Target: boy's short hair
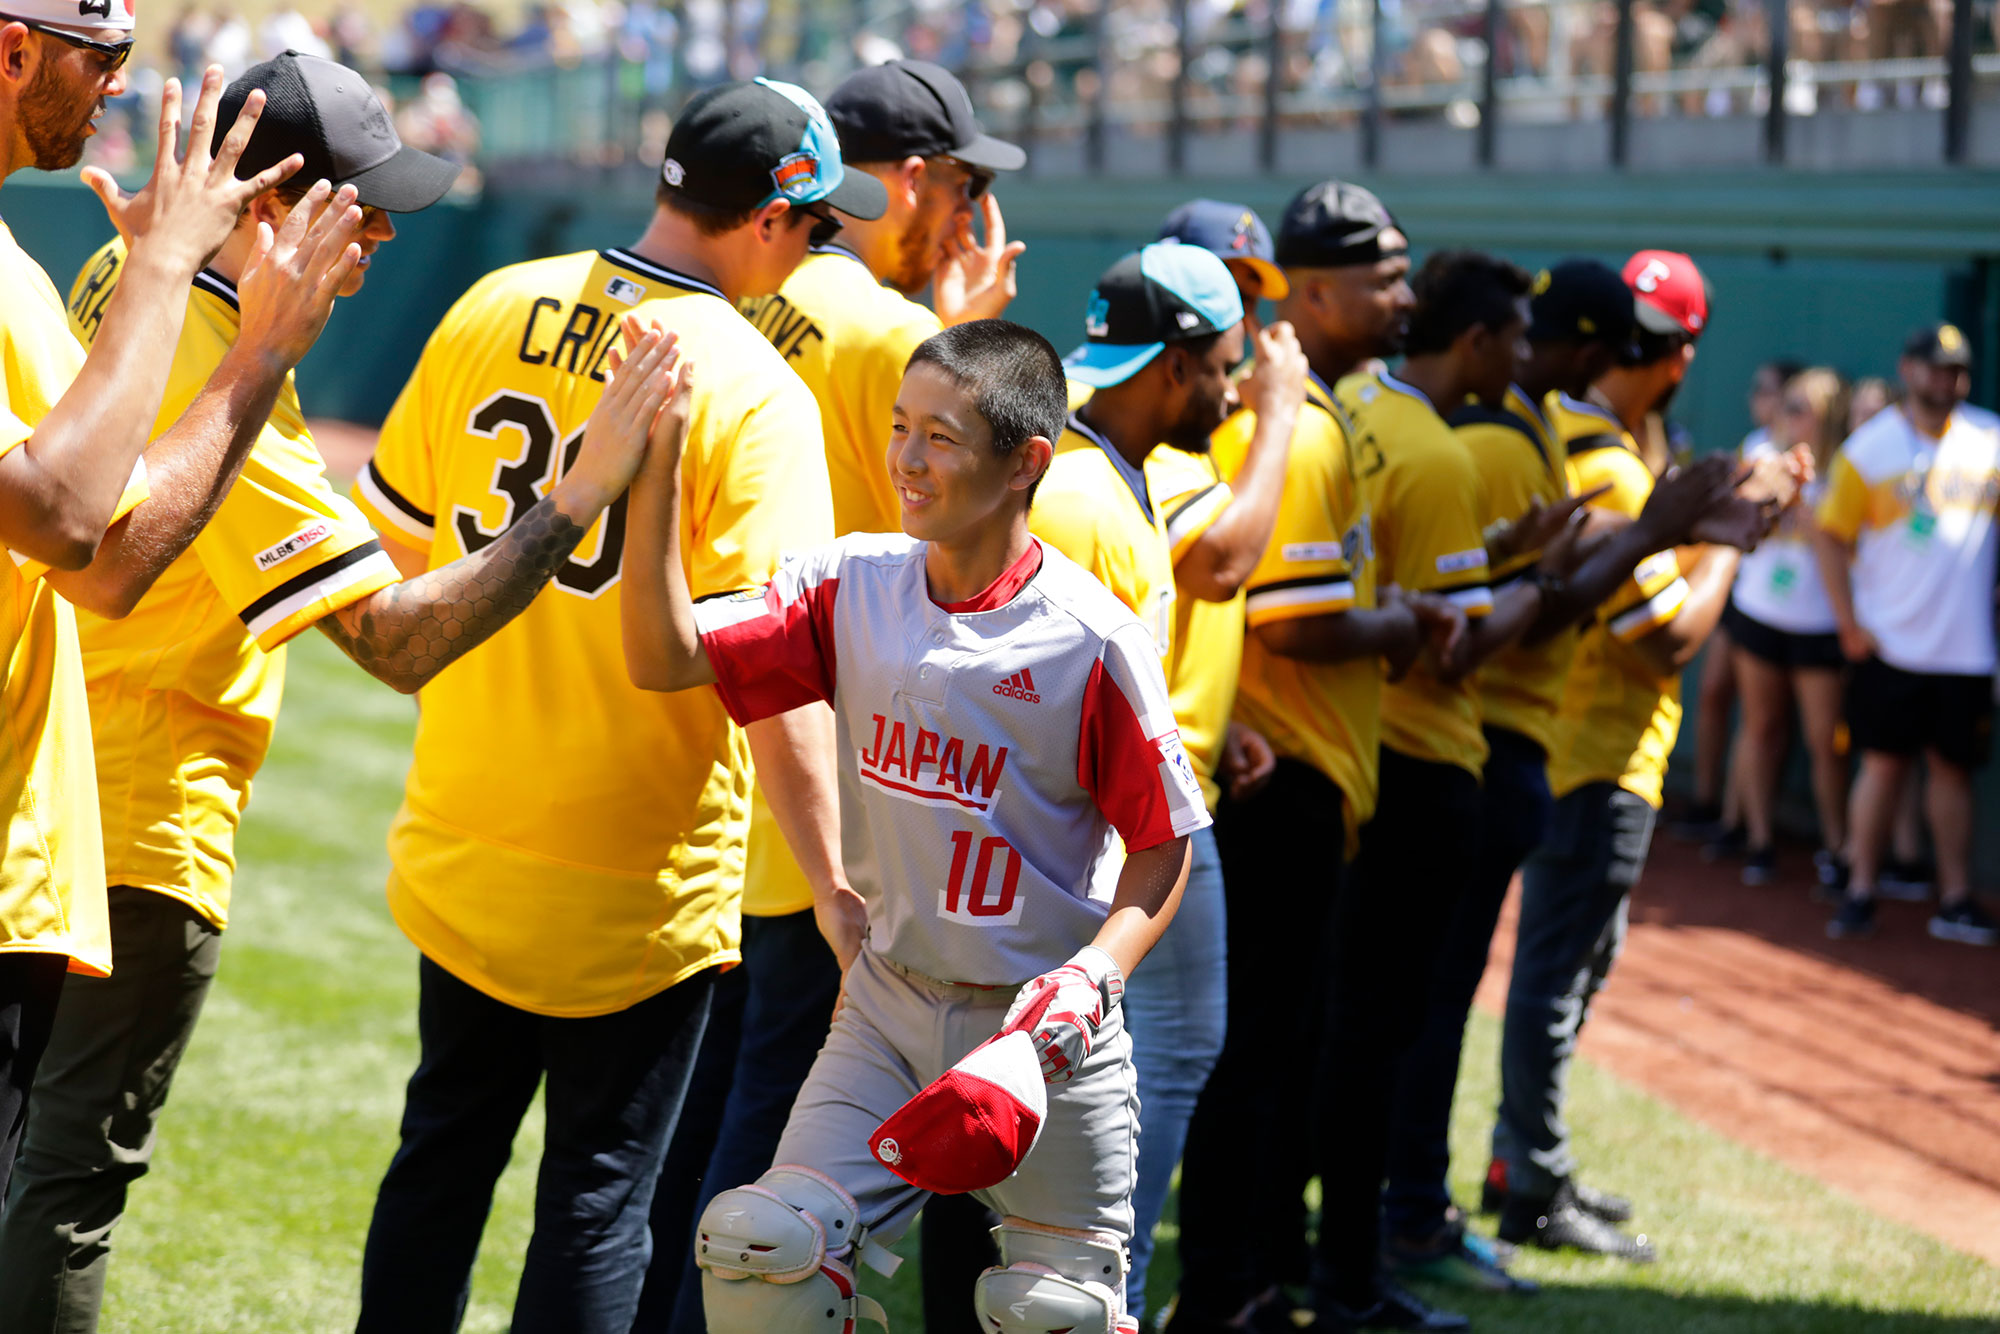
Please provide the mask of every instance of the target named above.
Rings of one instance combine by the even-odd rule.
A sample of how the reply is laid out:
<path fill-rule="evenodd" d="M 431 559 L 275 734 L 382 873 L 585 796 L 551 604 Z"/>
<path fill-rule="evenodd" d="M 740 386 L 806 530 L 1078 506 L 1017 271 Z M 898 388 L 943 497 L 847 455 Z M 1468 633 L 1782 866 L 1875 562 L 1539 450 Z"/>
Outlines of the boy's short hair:
<path fill-rule="evenodd" d="M 975 412 L 988 424 L 995 453 L 1006 458 L 1037 435 L 1054 442 L 1061 438 L 1068 418 L 1067 384 L 1060 356 L 1046 338 L 1025 326 L 1002 319 L 983 319 L 952 326 L 925 340 L 912 353 L 906 370 L 925 363 L 936 367 L 970 395 Z"/>
<path fill-rule="evenodd" d="M 1446 351 L 1460 335 L 1475 327 L 1502 328 L 1518 314 L 1517 302 L 1531 294 L 1534 279 L 1523 269 L 1504 259 L 1473 250 L 1449 250 L 1432 253 L 1418 270 L 1411 283 L 1417 304 L 1411 314 L 1403 352 L 1413 356 Z"/>

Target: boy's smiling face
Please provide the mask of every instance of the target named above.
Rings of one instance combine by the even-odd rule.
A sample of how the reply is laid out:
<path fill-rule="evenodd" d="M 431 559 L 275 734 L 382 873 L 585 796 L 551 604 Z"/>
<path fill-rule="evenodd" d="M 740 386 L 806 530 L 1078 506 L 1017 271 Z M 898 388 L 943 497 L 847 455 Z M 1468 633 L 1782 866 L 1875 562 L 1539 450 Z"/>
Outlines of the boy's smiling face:
<path fill-rule="evenodd" d="M 988 525 L 1010 523 L 1026 509 L 1027 493 L 1043 472 L 1052 454 L 1052 443 L 1037 435 L 1005 456 L 995 450 L 991 428 L 977 410 L 972 395 L 951 376 L 933 363 L 919 362 L 911 366 L 901 384 L 895 405 L 886 465 L 899 497 L 903 532 L 921 540 L 950 543 L 971 539 Z"/>

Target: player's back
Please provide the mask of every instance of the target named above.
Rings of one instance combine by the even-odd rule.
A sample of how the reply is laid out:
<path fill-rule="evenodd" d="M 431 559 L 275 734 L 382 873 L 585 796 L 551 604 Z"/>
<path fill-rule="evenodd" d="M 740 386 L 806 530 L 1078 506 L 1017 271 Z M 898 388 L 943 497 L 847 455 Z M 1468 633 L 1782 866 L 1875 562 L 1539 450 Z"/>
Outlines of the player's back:
<path fill-rule="evenodd" d="M 609 507 L 532 606 L 426 688 L 406 802 L 391 832 L 391 901 L 400 922 L 428 953 L 469 957 L 488 989 L 512 1003 L 554 1014 L 617 1009 L 734 950 L 733 927 L 718 918 L 736 891 L 746 810 L 747 748 L 709 691 L 664 695 L 636 690 L 624 669 L 618 592 L 626 503 Z M 696 598 L 763 584 L 783 548 L 825 540 L 831 527 L 817 414 L 807 389 L 712 285 L 613 249 L 512 265 L 481 280 L 445 316 L 384 427 L 377 454 L 357 484 L 357 498 L 387 538 L 426 552 L 431 569 L 483 548 L 534 505 L 576 452 L 605 380 L 607 354 L 627 312 L 676 331 L 699 364 L 683 469 L 682 548 Z M 549 958 L 568 947 L 578 955 L 565 966 Z"/>

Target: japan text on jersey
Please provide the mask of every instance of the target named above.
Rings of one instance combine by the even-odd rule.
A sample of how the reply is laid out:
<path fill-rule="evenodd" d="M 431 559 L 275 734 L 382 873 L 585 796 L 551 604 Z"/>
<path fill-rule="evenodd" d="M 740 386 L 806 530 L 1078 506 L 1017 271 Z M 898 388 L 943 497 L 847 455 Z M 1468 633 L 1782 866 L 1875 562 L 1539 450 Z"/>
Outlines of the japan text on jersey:
<path fill-rule="evenodd" d="M 942 608 L 928 598 L 922 543 L 901 535 L 856 535 L 790 558 L 761 600 L 710 600 L 697 608 L 703 640 L 731 714 L 743 723 L 821 698 L 834 704 L 838 729 L 844 862 L 850 881 L 870 904 L 871 947 L 906 967 L 943 979 L 989 985 L 1018 983 L 1056 965 L 1093 937 L 1115 889 L 1121 846 L 1144 850 L 1207 824 L 1202 794 L 1176 728 L 1156 651 L 1146 630 L 1095 579 L 1051 548 L 1038 547 L 987 596 Z"/>

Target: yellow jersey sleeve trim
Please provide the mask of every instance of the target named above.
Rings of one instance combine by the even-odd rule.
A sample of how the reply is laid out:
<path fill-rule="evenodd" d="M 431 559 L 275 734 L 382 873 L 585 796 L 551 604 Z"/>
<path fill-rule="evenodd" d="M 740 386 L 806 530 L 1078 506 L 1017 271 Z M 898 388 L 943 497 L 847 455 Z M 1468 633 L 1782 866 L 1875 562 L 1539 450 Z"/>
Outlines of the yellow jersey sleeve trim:
<path fill-rule="evenodd" d="M 1672 582 L 1636 606 L 1612 618 L 1607 627 L 1612 636 L 1626 643 L 1634 642 L 1672 619 L 1688 599 L 1690 590 L 1684 578 L 1676 577 Z"/>
<path fill-rule="evenodd" d="M 1836 455 L 1829 470 L 1828 485 L 1814 517 L 1820 527 L 1843 541 L 1852 542 L 1857 538 L 1864 523 L 1868 509 L 1868 485 L 1845 451 Z"/>
<path fill-rule="evenodd" d="M 1273 582 L 1250 588 L 1245 596 L 1246 620 L 1253 626 L 1281 620 L 1296 619 L 1351 610 L 1356 602 L 1356 590 L 1351 578 L 1343 574 L 1319 575 Z"/>
<path fill-rule="evenodd" d="M 1456 589 L 1431 590 L 1432 595 L 1441 597 L 1464 612 L 1470 619 L 1489 615 L 1493 609 L 1493 597 L 1489 586 L 1482 584 L 1475 587 L 1464 587 Z"/>
<path fill-rule="evenodd" d="M 1165 527 L 1172 561 L 1177 563 L 1228 507 L 1233 495 L 1226 483 L 1218 482 L 1174 502 L 1165 515 Z"/>
<path fill-rule="evenodd" d="M 150 496 L 149 481 L 143 456 L 135 461 L 133 471 L 119 500 L 107 529 L 121 521 Z M 41 578 L 52 567 L 10 551 L 23 580 L 31 581 Z"/>
<path fill-rule="evenodd" d="M 377 530 L 404 545 L 427 552 L 435 539 L 435 517 L 423 511 L 384 478 L 372 458 L 356 477 L 351 497 Z"/>
<path fill-rule="evenodd" d="M 401 579 L 398 570 L 377 541 L 372 539 L 286 581 L 244 609 L 239 615 L 261 649 L 269 652 L 321 618 Z"/>

